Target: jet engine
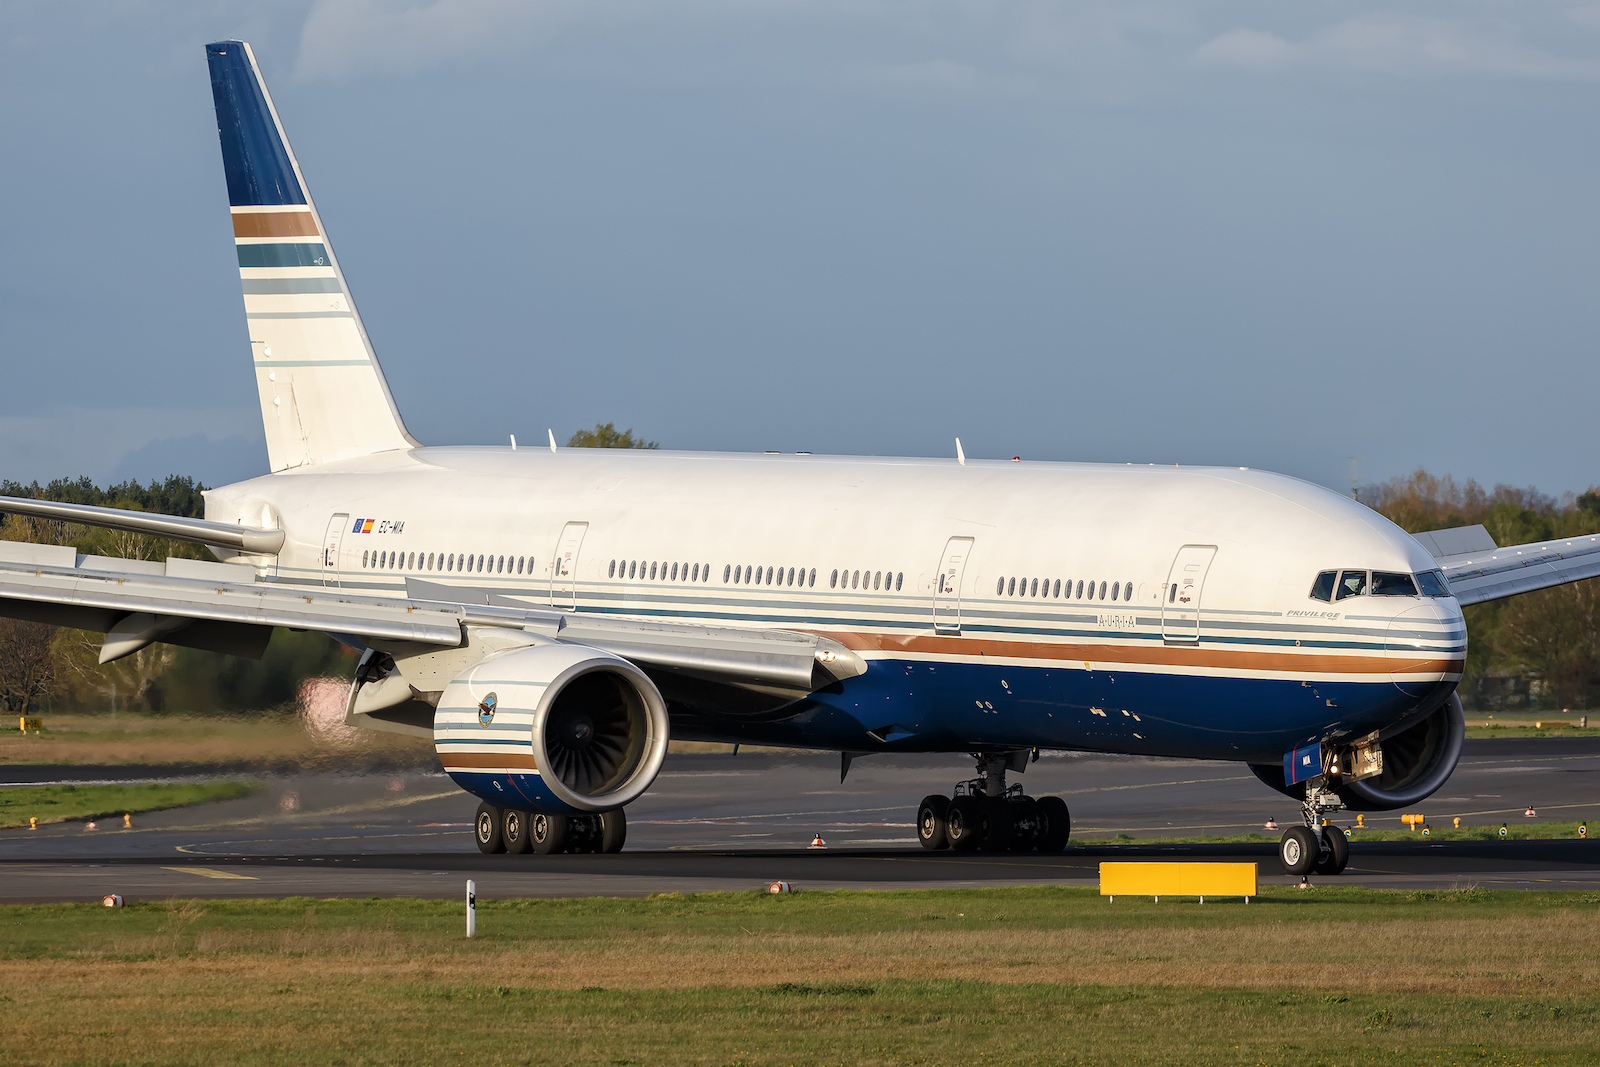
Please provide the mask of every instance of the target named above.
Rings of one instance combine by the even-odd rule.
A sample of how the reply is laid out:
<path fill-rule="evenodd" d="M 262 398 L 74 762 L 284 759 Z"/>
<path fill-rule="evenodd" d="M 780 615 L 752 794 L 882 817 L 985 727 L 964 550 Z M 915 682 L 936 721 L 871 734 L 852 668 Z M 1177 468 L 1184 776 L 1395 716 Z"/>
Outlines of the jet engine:
<path fill-rule="evenodd" d="M 663 764 L 670 732 L 665 703 L 653 682 L 629 661 L 593 647 L 544 642 L 488 656 L 451 682 L 443 691 L 434 718 L 434 744 L 445 770 L 462 788 L 495 806 L 559 814 L 589 814 L 617 809 L 638 798 L 651 785 Z"/>
<path fill-rule="evenodd" d="M 1465 734 L 1464 712 L 1459 696 L 1452 694 L 1449 699 L 1423 718 L 1379 737 L 1382 771 L 1362 780 L 1346 780 L 1334 788 L 1348 809 L 1355 811 L 1386 811 L 1416 804 L 1433 794 L 1449 779 L 1459 759 Z M 1304 784 L 1286 785 L 1281 764 L 1250 764 L 1251 770 L 1266 784 L 1291 797 L 1304 799 Z"/>

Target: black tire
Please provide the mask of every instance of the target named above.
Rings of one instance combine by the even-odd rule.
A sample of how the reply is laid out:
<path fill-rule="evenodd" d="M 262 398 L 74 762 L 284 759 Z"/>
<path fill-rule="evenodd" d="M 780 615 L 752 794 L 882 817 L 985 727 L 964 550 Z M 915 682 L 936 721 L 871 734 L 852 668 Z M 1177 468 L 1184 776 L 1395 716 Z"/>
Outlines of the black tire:
<path fill-rule="evenodd" d="M 624 810 L 619 808 L 599 815 L 601 826 L 601 852 L 608 854 L 618 853 L 623 849 L 627 831 Z"/>
<path fill-rule="evenodd" d="M 974 851 L 983 846 L 990 833 L 990 818 L 985 798 L 973 796 L 955 797 L 949 804 L 946 819 L 946 832 L 949 845 L 952 850 L 963 852 Z"/>
<path fill-rule="evenodd" d="M 1017 835 L 1011 802 L 1003 798 L 986 798 L 984 802 L 989 814 L 989 832 L 982 847 L 987 851 L 996 852 L 1006 851 L 1011 848 Z"/>
<path fill-rule="evenodd" d="M 1312 872 L 1318 860 L 1321 850 L 1317 835 L 1308 827 L 1294 826 L 1285 831 L 1280 840 L 1279 857 L 1287 873 L 1291 875 L 1306 875 Z"/>
<path fill-rule="evenodd" d="M 947 833 L 947 817 L 950 801 L 947 797 L 936 795 L 929 795 L 923 799 L 917 811 L 916 822 L 919 841 L 924 849 L 935 851 L 949 848 Z"/>
<path fill-rule="evenodd" d="M 496 854 L 505 852 L 505 846 L 502 835 L 502 809 L 491 806 L 486 803 L 481 803 L 475 817 L 475 836 L 480 852 L 487 854 Z"/>
<path fill-rule="evenodd" d="M 1011 828 L 1012 832 L 1008 845 L 1008 851 L 1022 853 L 1032 851 L 1037 845 L 1040 838 L 1041 820 L 1036 799 L 1028 796 L 1021 796 L 1008 802 L 1011 819 Z"/>
<path fill-rule="evenodd" d="M 1037 847 L 1039 851 L 1049 853 L 1059 853 L 1065 849 L 1070 838 L 1071 821 L 1068 807 L 1061 797 L 1047 796 L 1037 800 L 1037 809 L 1041 817 L 1042 825 Z"/>
<path fill-rule="evenodd" d="M 1317 873 L 1325 875 L 1338 875 L 1347 867 L 1349 856 L 1349 843 L 1342 830 L 1330 824 L 1322 828 L 1321 835 L 1324 845 L 1315 868 Z"/>
<path fill-rule="evenodd" d="M 543 855 L 555 854 L 564 851 L 568 843 L 568 820 L 566 816 L 541 813 L 531 813 L 528 822 L 528 835 L 533 852 Z"/>
<path fill-rule="evenodd" d="M 503 851 L 509 854 L 522 854 L 529 851 L 530 845 L 528 833 L 529 814 L 509 807 L 502 812 L 502 835 Z"/>

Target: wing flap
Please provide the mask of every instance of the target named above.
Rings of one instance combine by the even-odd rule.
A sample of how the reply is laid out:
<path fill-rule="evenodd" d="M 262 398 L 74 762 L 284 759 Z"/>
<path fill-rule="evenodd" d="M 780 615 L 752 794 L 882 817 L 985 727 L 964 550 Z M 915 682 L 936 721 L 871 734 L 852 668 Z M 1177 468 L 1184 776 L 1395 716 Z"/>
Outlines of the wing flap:
<path fill-rule="evenodd" d="M 0 600 L 64 608 L 83 620 L 109 620 L 106 630 L 125 614 L 142 613 L 158 616 L 350 634 L 361 637 L 453 646 L 461 643 L 461 610 L 447 605 L 354 596 L 335 589 L 299 588 L 256 582 L 249 567 L 213 564 L 204 579 L 115 567 L 120 561 L 74 554 L 71 566 L 25 562 L 0 556 Z M 233 581 L 223 580 L 223 570 L 238 572 Z"/>

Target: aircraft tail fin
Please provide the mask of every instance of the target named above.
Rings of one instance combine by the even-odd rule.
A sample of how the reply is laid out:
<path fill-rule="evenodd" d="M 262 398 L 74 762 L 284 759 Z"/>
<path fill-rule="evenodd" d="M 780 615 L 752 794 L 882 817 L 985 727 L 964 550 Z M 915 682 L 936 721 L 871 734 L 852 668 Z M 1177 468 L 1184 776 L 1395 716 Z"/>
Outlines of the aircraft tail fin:
<path fill-rule="evenodd" d="M 275 471 L 417 446 L 404 427 L 248 43 L 227 40 L 206 46 L 250 337 L 271 469 Z"/>

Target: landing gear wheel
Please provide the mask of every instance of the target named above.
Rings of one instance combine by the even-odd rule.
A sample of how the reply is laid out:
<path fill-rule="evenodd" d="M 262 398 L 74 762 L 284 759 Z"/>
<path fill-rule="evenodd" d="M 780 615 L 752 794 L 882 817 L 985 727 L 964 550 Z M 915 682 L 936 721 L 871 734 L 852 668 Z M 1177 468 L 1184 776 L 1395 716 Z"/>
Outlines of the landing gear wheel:
<path fill-rule="evenodd" d="M 1283 833 L 1279 846 L 1279 857 L 1287 873 L 1291 875 L 1305 875 L 1311 873 L 1317 862 L 1321 850 L 1317 837 L 1310 828 L 1302 826 L 1293 826 Z"/>
<path fill-rule="evenodd" d="M 1002 797 L 995 797 L 982 800 L 988 812 L 989 830 L 982 847 L 987 851 L 996 852 L 1008 851 L 1012 847 L 1017 835 L 1014 820 L 1014 815 L 1009 801 Z"/>
<path fill-rule="evenodd" d="M 568 820 L 566 816 L 540 813 L 532 813 L 529 818 L 528 835 L 534 852 L 543 855 L 547 855 L 561 852 L 565 849 L 568 839 Z"/>
<path fill-rule="evenodd" d="M 947 835 L 947 818 L 950 802 L 948 798 L 940 795 L 929 795 L 922 800 L 917 812 L 916 822 L 919 841 L 924 849 L 937 851 L 951 846 Z"/>
<path fill-rule="evenodd" d="M 601 852 L 608 854 L 619 853 L 623 848 L 626 837 L 626 820 L 623 808 L 603 813 L 599 816 L 601 827 Z"/>
<path fill-rule="evenodd" d="M 528 823 L 530 818 L 527 813 L 512 809 L 505 809 L 502 818 L 502 833 L 503 851 L 509 854 L 521 854 L 529 851 Z"/>
<path fill-rule="evenodd" d="M 1049 853 L 1060 853 L 1067 845 L 1070 835 L 1071 824 L 1068 806 L 1059 796 L 1046 796 L 1037 801 L 1038 809 L 1043 825 L 1041 829 L 1038 846 L 1039 851 Z"/>
<path fill-rule="evenodd" d="M 1330 824 L 1321 828 L 1321 835 L 1324 845 L 1315 866 L 1317 873 L 1325 875 L 1336 875 L 1342 872 L 1348 864 L 1349 854 L 1349 843 L 1342 830 Z"/>
<path fill-rule="evenodd" d="M 946 834 L 950 849 L 961 852 L 973 851 L 982 846 L 990 834 L 990 820 L 985 798 L 974 796 L 961 796 L 951 800 L 947 811 Z"/>
<path fill-rule="evenodd" d="M 475 837 L 481 853 L 490 854 L 503 853 L 505 849 L 502 833 L 502 810 L 481 802 L 475 817 Z"/>
<path fill-rule="evenodd" d="M 1039 841 L 1042 822 L 1038 809 L 1038 802 L 1034 797 L 1024 796 L 1007 802 L 1011 817 L 1012 834 L 1007 847 L 1009 851 L 1019 853 L 1032 851 Z"/>

